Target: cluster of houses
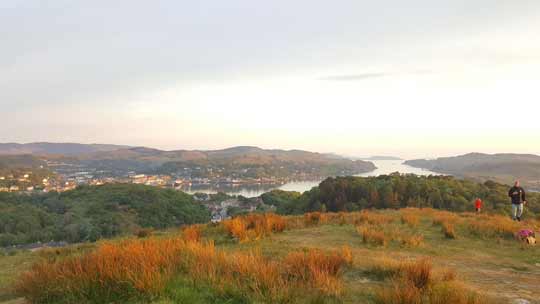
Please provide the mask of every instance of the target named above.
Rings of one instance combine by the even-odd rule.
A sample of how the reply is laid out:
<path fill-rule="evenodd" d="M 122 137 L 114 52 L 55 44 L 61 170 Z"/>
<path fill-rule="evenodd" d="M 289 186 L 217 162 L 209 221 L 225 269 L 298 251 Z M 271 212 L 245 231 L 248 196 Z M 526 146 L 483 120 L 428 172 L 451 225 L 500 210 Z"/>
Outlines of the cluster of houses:
<path fill-rule="evenodd" d="M 30 191 L 34 191 L 35 188 L 43 188 L 49 180 L 47 179 L 43 179 L 43 183 L 36 185 L 32 184 L 31 178 L 32 172 L 26 172 L 18 175 L 12 174 L 0 175 L 0 192 L 9 192 Z"/>

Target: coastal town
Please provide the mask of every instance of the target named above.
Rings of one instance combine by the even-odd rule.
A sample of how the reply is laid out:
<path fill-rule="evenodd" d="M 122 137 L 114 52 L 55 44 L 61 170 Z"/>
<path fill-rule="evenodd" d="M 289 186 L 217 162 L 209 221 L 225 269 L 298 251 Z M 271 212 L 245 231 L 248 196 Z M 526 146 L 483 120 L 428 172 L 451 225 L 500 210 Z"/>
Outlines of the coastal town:
<path fill-rule="evenodd" d="M 13 170 L 0 173 L 0 192 L 4 192 L 34 194 L 54 192 L 63 192 L 73 190 L 79 186 L 87 185 L 96 186 L 115 183 L 136 184 L 177 190 L 181 191 L 193 186 L 216 185 L 226 186 L 255 185 L 279 185 L 285 183 L 285 179 L 271 178 L 210 178 L 192 177 L 180 174 L 145 174 L 131 171 L 119 176 L 112 176 L 111 172 L 106 172 L 86 167 L 74 166 L 67 164 L 49 163 L 48 168 L 54 170 L 47 170 L 43 168 Z M 236 214 L 258 210 L 271 210 L 272 206 L 266 206 L 260 198 L 247 198 L 240 196 L 231 196 L 224 193 L 211 194 L 205 193 L 193 193 L 194 200 L 205 206 L 210 211 L 212 222 L 219 222 Z"/>

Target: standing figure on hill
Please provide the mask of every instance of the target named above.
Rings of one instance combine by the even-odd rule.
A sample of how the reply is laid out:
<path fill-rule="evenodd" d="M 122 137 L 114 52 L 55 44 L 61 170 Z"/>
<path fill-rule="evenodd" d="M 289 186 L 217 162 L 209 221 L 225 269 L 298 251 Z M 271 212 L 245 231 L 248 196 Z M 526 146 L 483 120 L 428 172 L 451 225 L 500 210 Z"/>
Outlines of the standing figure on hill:
<path fill-rule="evenodd" d="M 479 198 L 477 198 L 475 202 L 475 208 L 477 213 L 480 213 L 481 211 L 482 205 L 483 203 L 481 199 Z"/>
<path fill-rule="evenodd" d="M 520 182 L 518 181 L 517 180 L 512 188 L 511 187 L 508 194 L 511 199 L 512 205 L 512 219 L 514 220 L 521 221 L 521 217 L 523 212 L 523 205 L 526 204 L 526 195 L 524 189 L 520 186 Z"/>

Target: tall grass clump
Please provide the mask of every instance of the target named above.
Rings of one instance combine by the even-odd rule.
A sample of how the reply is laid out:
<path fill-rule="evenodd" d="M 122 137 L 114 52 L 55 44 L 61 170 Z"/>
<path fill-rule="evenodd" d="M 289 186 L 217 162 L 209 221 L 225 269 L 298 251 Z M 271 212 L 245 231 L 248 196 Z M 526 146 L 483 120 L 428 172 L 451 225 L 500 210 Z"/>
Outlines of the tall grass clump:
<path fill-rule="evenodd" d="M 452 223 L 454 224 L 458 222 L 459 218 L 456 214 L 448 211 L 434 211 L 433 214 L 433 221 L 432 221 L 434 226 L 441 225 L 444 223 Z"/>
<path fill-rule="evenodd" d="M 95 302 L 104 302 L 119 301 L 134 297 L 156 297 L 163 289 L 180 262 L 179 249 L 185 245 L 183 241 L 170 239 L 166 240 L 147 239 L 124 241 L 117 243 L 103 243 L 95 250 L 85 255 L 65 258 L 60 260 L 45 260 L 34 265 L 31 270 L 22 274 L 15 286 L 15 290 L 33 303 L 72 303 L 80 299 L 91 299 Z"/>
<path fill-rule="evenodd" d="M 444 234 L 446 238 L 452 239 L 456 239 L 457 237 L 454 224 L 450 222 L 443 222 L 441 225 L 443 234 Z"/>
<path fill-rule="evenodd" d="M 359 213 L 355 222 L 356 225 L 362 224 L 381 225 L 392 223 L 394 219 L 392 216 L 385 214 L 374 212 L 364 210 Z"/>
<path fill-rule="evenodd" d="M 339 276 L 343 267 L 352 263 L 352 255 L 349 247 L 344 247 L 341 252 L 335 252 L 329 255 L 325 254 L 319 250 L 312 249 L 306 252 L 297 252 L 289 253 L 285 258 L 283 262 L 289 276 L 294 280 L 308 281 L 312 283 L 312 288 L 321 290 L 328 294 L 338 296 L 342 291 L 342 285 Z"/>
<path fill-rule="evenodd" d="M 162 296 L 167 287 L 175 278 L 184 277 L 197 286 L 206 286 L 225 296 L 232 290 L 253 301 L 273 303 L 287 301 L 294 297 L 308 294 L 323 297 L 336 297 L 342 292 L 341 270 L 352 261 L 351 249 L 345 248 L 338 252 L 328 253 L 317 250 L 305 252 L 292 252 L 282 260 L 273 259 L 263 256 L 259 251 L 243 252 L 228 252 L 216 249 L 212 242 L 191 241 L 180 238 L 148 238 L 146 239 L 133 239 L 115 243 L 103 243 L 94 250 L 86 254 L 64 258 L 59 260 L 44 260 L 34 265 L 31 270 L 23 273 L 16 283 L 15 291 L 32 303 L 72 303 L 79 302 L 102 303 L 120 303 L 133 300 L 145 302 L 154 300 Z"/>
<path fill-rule="evenodd" d="M 379 246 L 387 246 L 391 238 L 385 234 L 381 226 L 366 225 L 357 226 L 357 232 L 361 235 L 363 243 L 367 244 L 371 244 Z"/>
<path fill-rule="evenodd" d="M 406 247 L 420 247 L 424 246 L 424 236 L 420 234 L 415 234 L 413 235 L 402 235 L 401 238 L 401 244 Z"/>
<path fill-rule="evenodd" d="M 485 299 L 477 293 L 467 289 L 464 284 L 456 279 L 456 275 L 454 271 L 449 269 L 444 269 L 441 271 L 433 271 L 432 263 L 430 259 L 424 258 L 414 261 L 400 261 L 387 258 L 382 258 L 381 264 L 373 266 L 372 271 L 379 274 L 379 276 L 386 277 L 390 280 L 389 284 L 382 288 L 376 293 L 375 302 L 381 304 L 420 304 L 424 303 L 435 304 L 449 303 L 466 304 L 476 304 L 487 303 Z"/>
<path fill-rule="evenodd" d="M 187 241 L 198 242 L 201 240 L 201 236 L 202 234 L 200 225 L 192 225 L 185 227 L 182 231 L 182 238 Z"/>
<path fill-rule="evenodd" d="M 402 223 L 407 225 L 412 228 L 417 228 L 420 222 L 420 219 L 418 215 L 411 212 L 405 212 L 401 217 L 401 221 Z"/>
<path fill-rule="evenodd" d="M 321 212 L 308 212 L 310 213 L 305 213 L 304 216 L 305 225 L 308 226 L 316 226 L 320 224 L 324 223 L 325 217 Z"/>
<path fill-rule="evenodd" d="M 271 234 L 284 231 L 287 225 L 287 220 L 280 216 L 270 213 L 263 214 L 251 214 L 234 218 L 230 220 L 227 220 L 222 223 L 223 226 L 229 234 L 240 242 L 260 239 Z"/>

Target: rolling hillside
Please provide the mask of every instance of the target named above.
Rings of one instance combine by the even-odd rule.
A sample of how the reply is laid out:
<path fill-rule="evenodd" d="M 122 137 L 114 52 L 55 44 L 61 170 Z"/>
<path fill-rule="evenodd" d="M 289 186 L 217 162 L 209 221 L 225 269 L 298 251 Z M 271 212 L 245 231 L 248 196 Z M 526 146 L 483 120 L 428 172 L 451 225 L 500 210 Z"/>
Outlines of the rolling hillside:
<path fill-rule="evenodd" d="M 491 154 L 471 153 L 469 154 L 453 157 L 438 158 L 433 160 L 419 159 L 406 161 L 406 165 L 427 169 L 431 171 L 455 175 L 456 176 L 474 179 L 479 181 L 492 180 L 508 184 L 512 183 L 516 179 L 520 179 L 525 186 L 540 190 L 540 156 L 528 154 Z"/>

